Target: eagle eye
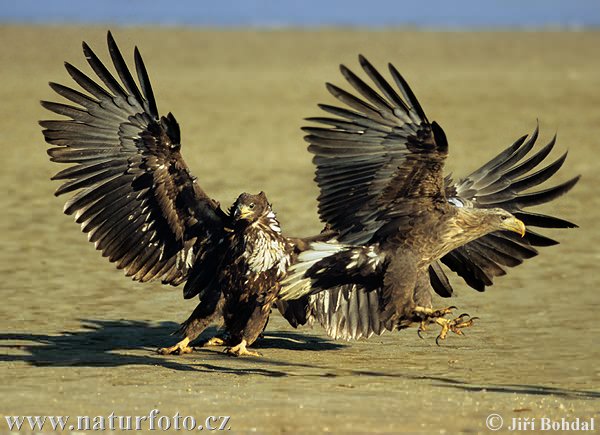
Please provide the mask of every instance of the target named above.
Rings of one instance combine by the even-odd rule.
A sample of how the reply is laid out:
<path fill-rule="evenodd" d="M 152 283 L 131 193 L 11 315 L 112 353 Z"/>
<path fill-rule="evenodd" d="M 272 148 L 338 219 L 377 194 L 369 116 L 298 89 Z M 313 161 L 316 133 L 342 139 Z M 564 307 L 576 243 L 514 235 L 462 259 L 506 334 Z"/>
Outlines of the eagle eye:
<path fill-rule="evenodd" d="M 250 209 L 252 209 L 256 206 L 255 205 L 254 203 L 250 203 L 249 206 Z"/>

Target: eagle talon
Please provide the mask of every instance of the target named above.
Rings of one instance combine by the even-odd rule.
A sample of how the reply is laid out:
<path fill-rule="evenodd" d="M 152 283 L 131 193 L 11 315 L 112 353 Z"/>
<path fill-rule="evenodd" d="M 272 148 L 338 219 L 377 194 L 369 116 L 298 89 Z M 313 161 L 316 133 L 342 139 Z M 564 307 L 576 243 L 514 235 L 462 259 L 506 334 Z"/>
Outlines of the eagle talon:
<path fill-rule="evenodd" d="M 468 318 L 471 316 L 467 313 L 464 313 L 460 315 L 456 318 L 452 320 L 454 321 L 458 321 L 462 322 L 463 317 L 464 318 Z"/>
<path fill-rule="evenodd" d="M 453 327 L 462 333 L 459 328 L 463 328 L 470 327 L 474 324 L 474 320 L 478 320 L 480 318 L 478 317 L 473 317 L 467 316 L 470 317 L 468 321 L 458 323 L 454 325 L 453 326 Z M 456 319 L 454 320 L 459 320 L 457 319 Z"/>
<path fill-rule="evenodd" d="M 227 347 L 223 352 L 229 355 L 237 357 L 244 356 L 253 356 L 258 357 L 262 355 L 255 351 L 248 350 L 246 346 L 247 345 L 246 340 L 242 340 L 238 345 L 231 347 Z"/>
<path fill-rule="evenodd" d="M 182 340 L 174 345 L 170 347 L 165 347 L 157 349 L 157 353 L 164 355 L 180 355 L 194 352 L 193 351 L 193 347 L 188 346 L 190 339 L 186 337 Z"/>
<path fill-rule="evenodd" d="M 436 345 L 440 346 L 440 341 L 445 340 L 449 331 L 453 332 L 454 334 L 462 336 L 466 336 L 462 330 L 464 328 L 470 327 L 474 324 L 474 320 L 478 320 L 478 317 L 471 317 L 466 313 L 464 313 L 454 319 L 436 318 L 434 322 L 441 326 L 442 328 L 439 334 L 436 339 Z M 467 318 L 469 320 L 463 320 Z"/>

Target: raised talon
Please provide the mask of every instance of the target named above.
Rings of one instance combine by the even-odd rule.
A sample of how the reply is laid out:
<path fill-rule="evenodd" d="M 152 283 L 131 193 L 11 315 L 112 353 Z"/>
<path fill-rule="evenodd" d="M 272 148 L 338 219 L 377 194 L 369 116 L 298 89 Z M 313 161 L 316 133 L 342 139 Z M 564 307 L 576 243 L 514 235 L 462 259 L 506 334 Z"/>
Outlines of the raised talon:
<path fill-rule="evenodd" d="M 440 346 L 440 341 L 446 339 L 449 330 L 458 335 L 465 335 L 461 329 L 472 326 L 474 322 L 479 317 L 472 317 L 467 313 L 463 313 L 453 319 L 448 319 L 444 317 L 458 307 L 452 306 L 435 310 L 431 308 L 420 306 L 415 306 L 414 311 L 413 322 L 421 320 L 417 332 L 419 338 L 423 338 L 422 333 L 427 330 L 427 324 L 436 323 L 441 326 L 441 330 L 439 334 L 436 338 L 436 344 Z"/>
<path fill-rule="evenodd" d="M 193 348 L 189 347 L 188 345 L 190 341 L 187 337 L 182 340 L 174 345 L 175 346 L 161 348 L 157 349 L 157 353 L 164 355 L 180 355 L 193 352 Z"/>
<path fill-rule="evenodd" d="M 246 340 L 242 340 L 238 345 L 231 347 L 226 348 L 223 352 L 230 355 L 238 357 L 243 356 L 261 356 L 259 352 L 248 350 L 246 346 L 247 345 Z"/>
<path fill-rule="evenodd" d="M 480 318 L 478 317 L 470 317 L 469 320 L 453 325 L 452 330 L 456 333 L 460 335 L 464 335 L 461 330 L 457 328 L 464 328 L 472 326 L 474 324 L 474 320 L 478 320 Z M 455 328 L 459 332 L 454 331 Z M 467 317 L 469 317 L 468 314 Z"/>
<path fill-rule="evenodd" d="M 467 313 L 463 313 L 455 319 L 452 319 L 452 322 L 457 322 L 457 324 L 459 324 L 458 321 L 462 322 L 462 318 L 463 319 L 466 317 L 472 317 L 467 314 Z"/>
<path fill-rule="evenodd" d="M 436 343 L 439 347 L 440 341 L 445 339 L 449 331 L 451 331 L 458 335 L 465 335 L 461 329 L 472 326 L 474 324 L 474 320 L 478 320 L 478 317 L 470 317 L 468 314 L 464 313 L 456 318 L 451 320 L 442 318 L 436 318 L 435 322 L 442 326 L 440 333 L 436 339 Z M 470 318 L 466 321 L 463 321 L 464 318 Z"/>

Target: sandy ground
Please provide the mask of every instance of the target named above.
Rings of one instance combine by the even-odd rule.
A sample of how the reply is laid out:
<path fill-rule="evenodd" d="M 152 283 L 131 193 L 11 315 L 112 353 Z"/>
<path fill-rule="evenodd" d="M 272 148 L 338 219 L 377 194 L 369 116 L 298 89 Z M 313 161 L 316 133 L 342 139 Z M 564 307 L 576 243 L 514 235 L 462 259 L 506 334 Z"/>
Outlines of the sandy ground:
<path fill-rule="evenodd" d="M 4 415 L 65 415 L 72 416 L 145 415 L 157 408 L 162 416 L 194 416 L 200 423 L 209 415 L 229 415 L 231 432 L 424 432 L 429 433 L 486 432 L 486 416 L 496 412 L 508 423 L 514 418 L 590 419 L 596 415 L 596 428 L 600 427 L 599 308 L 600 215 L 598 141 L 600 121 L 600 33 L 443 33 L 384 31 L 204 31 L 173 29 L 113 29 L 122 49 L 129 54 L 135 43 L 142 48 L 162 112 L 173 111 L 182 127 L 185 158 L 206 191 L 226 206 L 242 191 L 266 190 L 288 235 L 307 235 L 319 231 L 312 166 L 299 130 L 303 117 L 317 115 L 316 102 L 330 101 L 322 85 L 327 80 L 339 83 L 338 62 L 356 66 L 356 54 L 363 53 L 379 66 L 392 60 L 408 79 L 430 118 L 444 126 L 452 148 L 447 170 L 464 175 L 540 122 L 542 143 L 558 131 L 558 152 L 571 151 L 558 180 L 583 173 L 583 179 L 570 194 L 546 209 L 580 224 L 580 229 L 551 233 L 563 243 L 504 276 L 486 294 L 478 294 L 454 279 L 458 297 L 451 302 L 482 320 L 465 337 L 452 337 L 437 348 L 433 334 L 421 341 L 413 329 L 357 343 L 332 342 L 318 329 L 294 330 L 275 314 L 259 347 L 262 358 L 237 359 L 226 356 L 217 347 L 181 357 L 155 355 L 154 348 L 173 342 L 169 334 L 196 304 L 182 299 L 180 289 L 132 283 L 100 257 L 61 209 L 63 200 L 51 196 L 57 185 L 48 179 L 59 168 L 48 161 L 37 121 L 50 116 L 38 104 L 39 99 L 56 99 L 46 83 L 50 80 L 70 84 L 62 60 L 85 67 L 79 44 L 85 38 L 106 59 L 104 28 L 0 27 L 0 94 L 1 206 L 0 405 L 0 432 L 8 431 Z"/>

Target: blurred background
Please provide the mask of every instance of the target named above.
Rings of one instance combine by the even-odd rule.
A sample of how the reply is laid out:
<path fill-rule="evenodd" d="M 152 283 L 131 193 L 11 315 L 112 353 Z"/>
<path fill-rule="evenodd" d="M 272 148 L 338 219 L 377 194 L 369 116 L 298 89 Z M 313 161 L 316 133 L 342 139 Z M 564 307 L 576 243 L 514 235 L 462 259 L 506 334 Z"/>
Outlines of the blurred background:
<path fill-rule="evenodd" d="M 424 2 L 389 0 L 306 0 L 300 1 L 256 0 L 199 1 L 193 0 L 105 0 L 101 1 L 57 0 L 46 2 L 32 0 L 4 1 L 4 6 L 0 12 L 0 19 L 5 22 L 40 23 L 93 23 L 131 25 L 147 25 L 229 27 L 311 27 L 322 26 L 387 27 L 408 26 L 420 28 L 456 29 L 507 28 L 515 29 L 532 28 L 578 28 L 600 25 L 600 3 L 596 0 L 458 0 L 454 1 L 434 0 Z"/>

